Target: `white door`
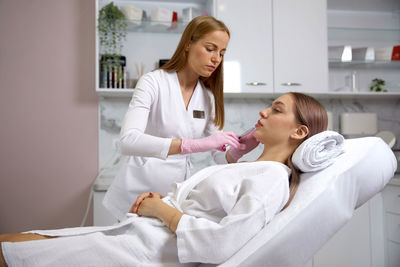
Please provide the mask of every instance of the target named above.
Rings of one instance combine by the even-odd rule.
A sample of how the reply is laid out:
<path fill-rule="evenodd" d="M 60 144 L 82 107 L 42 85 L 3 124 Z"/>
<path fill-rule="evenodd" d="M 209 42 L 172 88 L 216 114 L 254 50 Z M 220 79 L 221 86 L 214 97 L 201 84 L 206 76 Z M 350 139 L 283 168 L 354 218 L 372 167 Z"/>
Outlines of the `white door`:
<path fill-rule="evenodd" d="M 252 93 L 260 93 L 273 92 L 273 64 L 272 41 L 272 0 L 254 0 L 250 1 L 236 0 L 216 0 L 216 17 L 224 22 L 228 27 L 231 33 L 231 37 L 224 61 L 224 91 L 230 93 L 241 92 Z"/>
<path fill-rule="evenodd" d="M 273 41 L 274 47 L 274 72 L 275 92 L 299 91 L 306 92 L 321 92 L 328 91 L 328 69 L 327 46 L 327 11 L 326 0 L 278 0 L 273 2 L 273 32 L 274 36 Z"/>

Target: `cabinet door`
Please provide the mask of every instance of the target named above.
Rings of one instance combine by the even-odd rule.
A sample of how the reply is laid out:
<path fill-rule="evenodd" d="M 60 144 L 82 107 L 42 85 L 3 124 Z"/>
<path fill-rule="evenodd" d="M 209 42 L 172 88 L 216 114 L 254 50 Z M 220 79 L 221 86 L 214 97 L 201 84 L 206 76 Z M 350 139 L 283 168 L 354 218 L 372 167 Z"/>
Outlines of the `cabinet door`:
<path fill-rule="evenodd" d="M 314 267 L 336 267 L 340 266 L 347 267 L 371 266 L 370 230 L 369 209 L 368 204 L 365 204 L 356 210 L 351 220 L 342 228 L 337 232 L 333 238 L 320 249 L 313 259 Z"/>
<path fill-rule="evenodd" d="M 271 8 L 272 0 L 254 0 L 245 2 L 241 0 L 218 0 L 216 3 L 216 17 L 224 22 L 229 28 L 231 33 L 231 37 L 224 60 L 224 88 L 225 92 L 252 92 L 256 93 L 267 92 L 273 92 L 273 76 L 272 35 L 272 19 Z"/>
<path fill-rule="evenodd" d="M 300 91 L 305 92 L 319 92 L 328 91 L 328 71 L 327 48 L 327 19 L 326 0 L 275 0 L 273 4 L 274 62 L 274 77 L 275 85 L 274 87 L 277 92 Z"/>

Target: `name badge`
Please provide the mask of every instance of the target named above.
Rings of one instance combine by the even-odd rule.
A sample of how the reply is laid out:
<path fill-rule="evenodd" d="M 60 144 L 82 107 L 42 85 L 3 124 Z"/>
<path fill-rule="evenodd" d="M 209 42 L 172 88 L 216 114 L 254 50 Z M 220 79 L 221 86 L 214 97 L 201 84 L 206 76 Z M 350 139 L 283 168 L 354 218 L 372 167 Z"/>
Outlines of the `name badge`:
<path fill-rule="evenodd" d="M 205 112 L 200 110 L 193 110 L 193 118 L 205 119 L 203 118 L 205 118 Z"/>

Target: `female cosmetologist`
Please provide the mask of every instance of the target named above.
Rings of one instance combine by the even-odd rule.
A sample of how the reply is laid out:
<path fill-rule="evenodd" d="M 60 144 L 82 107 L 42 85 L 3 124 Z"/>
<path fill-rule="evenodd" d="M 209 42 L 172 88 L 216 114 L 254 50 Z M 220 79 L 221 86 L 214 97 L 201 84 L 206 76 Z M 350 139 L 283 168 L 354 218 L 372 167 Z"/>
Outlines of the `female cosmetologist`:
<path fill-rule="evenodd" d="M 221 164 L 234 162 L 244 154 L 256 147 L 258 143 L 251 137 L 240 142 L 237 135 L 231 132 L 220 132 L 224 125 L 223 72 L 223 57 L 227 47 L 230 36 L 229 30 L 221 21 L 209 16 L 202 16 L 194 19 L 190 22 L 183 33 L 175 53 L 166 65 L 141 77 L 136 87 L 122 126 L 120 138 L 121 153 L 127 156 L 124 163 L 105 197 L 103 203 L 110 212 L 120 220 L 124 218 L 130 207 L 140 192 L 157 191 L 164 194 L 170 190 L 171 183 L 183 181 L 190 176 L 190 158 L 187 154 L 198 152 L 212 151 L 214 162 Z M 221 148 L 226 144 L 230 145 L 233 149 L 230 154 L 223 152 Z"/>
<path fill-rule="evenodd" d="M 225 262 L 262 229 L 275 215 L 290 204 L 299 184 L 299 176 L 291 161 L 292 155 L 298 146 L 307 138 L 327 129 L 327 115 L 322 105 L 311 97 L 298 93 L 288 93 L 275 100 L 269 108 L 262 110 L 253 135 L 264 145 L 264 149 L 257 161 L 210 166 L 198 172 L 189 179 L 175 186 L 174 190 L 165 197 L 153 192 L 140 195 L 131 209 L 131 217 L 116 225 L 103 228 L 95 227 L 85 227 L 46 231 L 38 231 L 28 234 L 0 235 L 0 239 L 4 258 L 10 266 L 46 266 L 194 266 L 197 262 L 219 264 Z M 65 237 L 27 242 L 6 242 L 49 238 L 48 235 Z"/>

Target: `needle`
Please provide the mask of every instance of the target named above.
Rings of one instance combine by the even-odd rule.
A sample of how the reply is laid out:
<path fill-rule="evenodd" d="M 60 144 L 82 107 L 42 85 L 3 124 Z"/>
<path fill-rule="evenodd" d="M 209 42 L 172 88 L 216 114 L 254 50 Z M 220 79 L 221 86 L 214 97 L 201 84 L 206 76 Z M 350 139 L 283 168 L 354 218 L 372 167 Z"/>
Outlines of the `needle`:
<path fill-rule="evenodd" d="M 251 128 L 247 130 L 239 136 L 239 139 L 243 137 L 248 134 L 256 128 L 254 127 Z"/>

